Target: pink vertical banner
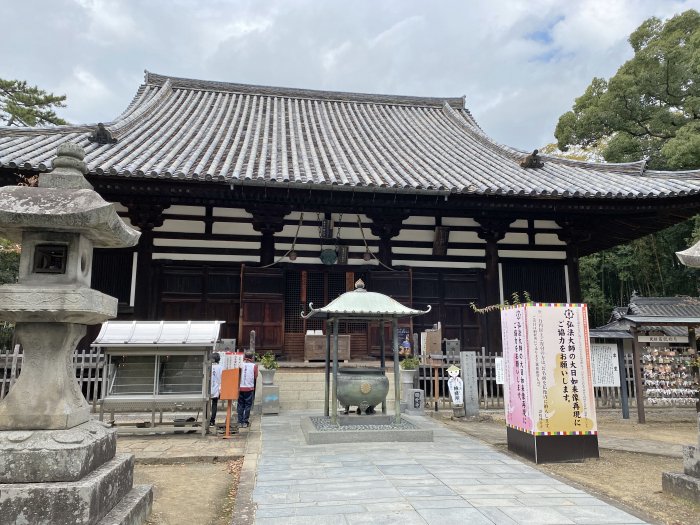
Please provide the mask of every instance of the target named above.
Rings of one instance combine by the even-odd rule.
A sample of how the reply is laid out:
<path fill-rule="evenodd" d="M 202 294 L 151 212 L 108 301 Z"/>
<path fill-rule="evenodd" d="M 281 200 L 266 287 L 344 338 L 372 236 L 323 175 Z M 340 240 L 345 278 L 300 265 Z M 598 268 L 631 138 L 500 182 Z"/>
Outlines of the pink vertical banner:
<path fill-rule="evenodd" d="M 532 418 L 531 397 L 530 358 L 528 340 L 527 309 L 523 306 L 511 306 L 501 310 L 502 339 L 504 372 L 504 395 L 507 425 L 522 431 L 530 433 L 534 431 Z"/>
<path fill-rule="evenodd" d="M 527 306 L 528 332 L 530 336 L 531 374 L 533 378 L 532 400 L 533 429 L 536 434 L 573 435 L 597 433 L 597 428 L 588 331 L 587 308 L 585 304 L 550 304 L 534 303 Z"/>

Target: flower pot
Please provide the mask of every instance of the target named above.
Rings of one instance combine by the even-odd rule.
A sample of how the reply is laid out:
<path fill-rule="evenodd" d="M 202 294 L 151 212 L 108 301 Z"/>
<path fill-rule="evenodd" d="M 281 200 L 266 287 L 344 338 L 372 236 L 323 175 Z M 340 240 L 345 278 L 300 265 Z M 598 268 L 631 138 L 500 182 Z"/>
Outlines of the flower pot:
<path fill-rule="evenodd" d="M 402 388 L 402 401 L 407 402 L 406 396 L 408 389 L 412 389 L 414 384 L 414 380 L 416 373 L 416 369 L 401 369 L 400 373 Z"/>
<path fill-rule="evenodd" d="M 259 370 L 262 377 L 262 385 L 272 385 L 273 383 L 274 376 L 276 369 L 268 369 L 260 366 Z"/>

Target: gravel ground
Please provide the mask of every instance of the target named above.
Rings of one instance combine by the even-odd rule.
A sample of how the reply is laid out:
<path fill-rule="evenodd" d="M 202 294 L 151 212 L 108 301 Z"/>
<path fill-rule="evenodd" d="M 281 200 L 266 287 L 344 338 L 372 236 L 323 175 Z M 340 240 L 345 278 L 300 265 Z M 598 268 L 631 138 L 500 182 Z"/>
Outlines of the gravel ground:
<path fill-rule="evenodd" d="M 330 417 L 321 416 L 319 417 L 310 417 L 310 419 L 317 431 L 347 431 L 370 430 L 384 430 L 388 429 L 393 430 L 411 430 L 416 428 L 414 425 L 407 421 L 403 420 L 401 423 L 397 424 L 393 422 L 387 425 L 333 425 Z"/>
<path fill-rule="evenodd" d="M 648 517 L 666 525 L 700 525 L 700 507 L 689 502 L 663 493 L 661 484 L 662 472 L 682 472 L 682 463 L 680 459 L 610 450 L 601 450 L 600 460 L 588 460 L 584 463 L 550 464 L 539 466 L 541 470 L 580 484 L 586 489 L 609 501 L 621 503 L 625 507 L 643 518 Z"/>
<path fill-rule="evenodd" d="M 154 502 L 152 512 L 146 525 L 179 525 L 187 523 L 201 525 L 230 525 L 240 471 L 243 459 L 228 462 L 214 463 L 192 463 L 169 465 L 149 465 L 135 464 L 134 484 L 152 484 L 154 488 Z"/>

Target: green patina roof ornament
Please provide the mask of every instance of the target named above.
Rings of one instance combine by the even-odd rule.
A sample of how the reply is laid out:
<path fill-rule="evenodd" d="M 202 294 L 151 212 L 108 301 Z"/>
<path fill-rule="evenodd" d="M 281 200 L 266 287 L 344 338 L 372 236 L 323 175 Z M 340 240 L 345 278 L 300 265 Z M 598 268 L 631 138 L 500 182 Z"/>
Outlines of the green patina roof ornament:
<path fill-rule="evenodd" d="M 431 305 L 424 311 L 407 307 L 387 295 L 376 292 L 370 292 L 365 289 L 365 283 L 359 278 L 355 285 L 355 289 L 341 295 L 324 307 L 317 309 L 313 308 L 313 303 L 309 303 L 310 310 L 308 314 L 301 313 L 304 319 L 312 317 L 320 318 L 343 317 L 368 318 L 398 318 L 425 314 L 431 311 Z"/>

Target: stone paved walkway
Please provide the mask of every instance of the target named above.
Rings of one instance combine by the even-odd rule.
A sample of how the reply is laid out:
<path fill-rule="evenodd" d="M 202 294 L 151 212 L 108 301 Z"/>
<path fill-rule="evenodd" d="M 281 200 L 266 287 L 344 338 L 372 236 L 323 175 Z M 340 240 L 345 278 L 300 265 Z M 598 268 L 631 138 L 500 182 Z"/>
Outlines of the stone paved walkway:
<path fill-rule="evenodd" d="M 252 497 L 257 506 L 254 522 L 258 525 L 281 524 L 327 525 L 382 524 L 443 524 L 448 523 L 491 524 L 639 524 L 643 521 L 584 492 L 543 474 L 526 463 L 495 450 L 483 442 L 456 432 L 429 418 L 424 421 L 434 429 L 434 443 L 382 443 L 326 445 L 306 445 L 300 427 L 300 420 L 306 413 L 290 412 L 275 417 L 263 417 L 261 427 L 262 445 Z"/>

